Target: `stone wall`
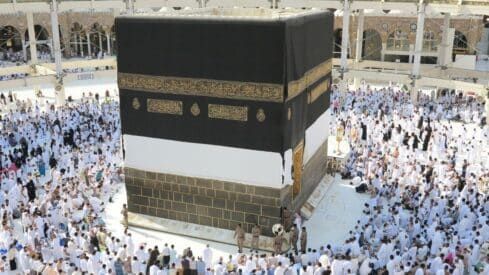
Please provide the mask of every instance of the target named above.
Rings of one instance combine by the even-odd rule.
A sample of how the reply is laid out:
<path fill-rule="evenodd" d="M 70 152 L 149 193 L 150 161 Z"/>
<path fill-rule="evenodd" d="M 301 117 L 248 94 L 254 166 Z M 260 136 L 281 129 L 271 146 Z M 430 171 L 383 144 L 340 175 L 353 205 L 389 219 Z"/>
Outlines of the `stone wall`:
<path fill-rule="evenodd" d="M 257 223 L 261 225 L 263 235 L 272 236 L 271 227 L 275 224 L 280 222 L 280 189 L 198 178 L 148 172 L 129 168 L 125 168 L 125 178 L 129 211 L 152 216 L 232 230 L 234 230 L 238 223 L 242 223 L 246 231 L 250 232 L 253 225 Z"/>

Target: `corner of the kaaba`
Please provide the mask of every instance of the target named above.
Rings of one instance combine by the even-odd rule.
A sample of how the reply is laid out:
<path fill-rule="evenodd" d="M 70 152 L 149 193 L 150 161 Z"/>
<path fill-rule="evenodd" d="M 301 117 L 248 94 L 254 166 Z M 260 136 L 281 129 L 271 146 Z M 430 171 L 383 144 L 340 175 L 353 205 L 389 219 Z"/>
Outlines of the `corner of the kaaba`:
<path fill-rule="evenodd" d="M 329 12 L 315 12 L 287 20 L 192 19 L 165 17 L 124 16 L 116 19 L 116 34 L 118 38 L 118 78 L 122 127 L 125 155 L 125 180 L 129 212 L 156 218 L 161 222 L 172 220 L 231 230 L 240 222 L 248 233 L 254 224 L 262 225 L 264 236 L 272 236 L 271 226 L 280 222 L 281 207 L 285 206 L 296 211 L 304 204 L 324 175 L 327 141 L 316 144 L 306 139 L 306 134 L 328 110 L 331 81 L 333 17 Z M 264 155 L 268 161 L 263 164 L 278 173 L 267 177 L 274 180 L 253 180 L 262 176 L 252 173 L 267 170 L 259 167 Z M 293 171 L 293 182 L 283 183 L 282 174 L 284 169 Z M 224 158 L 240 159 L 239 154 L 246 154 L 246 162 L 234 163 Z M 218 165 L 223 165 L 223 173 L 205 173 L 206 168 L 210 171 Z M 224 166 L 231 166 L 236 176 L 225 170 Z M 283 163 L 288 163 L 293 167 L 286 169 Z M 287 156 L 293 156 L 288 161 L 283 159 Z M 248 169 L 253 172 L 241 173 Z M 199 163 L 199 167 L 189 163 Z M 209 150 L 215 153 L 204 154 Z"/>
<path fill-rule="evenodd" d="M 287 22 L 286 35 L 286 74 L 287 82 L 286 91 L 287 95 L 283 110 L 286 118 L 284 129 L 284 151 L 292 149 L 292 161 L 293 181 L 292 185 L 283 192 L 283 205 L 296 212 L 302 207 L 324 176 L 327 156 L 327 139 L 328 133 L 324 133 L 322 142 L 311 150 L 315 152 L 305 161 L 303 159 L 305 147 L 310 145 L 311 141 L 306 138 L 306 132 L 311 130 L 320 117 L 325 115 L 330 105 L 330 97 L 332 78 L 332 58 L 333 22 L 334 18 L 332 12 L 322 12 Z"/>

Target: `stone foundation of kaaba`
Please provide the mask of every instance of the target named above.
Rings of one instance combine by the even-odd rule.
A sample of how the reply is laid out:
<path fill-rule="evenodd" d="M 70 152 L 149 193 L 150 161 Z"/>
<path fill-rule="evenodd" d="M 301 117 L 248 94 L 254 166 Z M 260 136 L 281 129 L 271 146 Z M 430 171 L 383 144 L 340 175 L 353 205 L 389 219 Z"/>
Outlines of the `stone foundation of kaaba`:
<path fill-rule="evenodd" d="M 160 15 L 123 16 L 116 18 L 116 32 L 118 43 L 118 75 L 125 160 L 126 184 L 129 212 L 232 230 L 241 222 L 249 233 L 252 225 L 258 223 L 263 227 L 262 234 L 270 236 L 272 226 L 280 221 L 280 210 L 283 205 L 295 211 L 300 209 L 325 173 L 329 99 L 331 87 L 333 15 L 327 11 L 247 9 L 200 9 Z"/>
<path fill-rule="evenodd" d="M 280 196 L 281 189 L 269 188 L 214 180 L 166 174 L 160 174 L 127 168 L 126 173 L 126 186 L 128 197 L 129 211 L 157 217 L 234 230 L 237 223 L 242 223 L 247 232 L 251 232 L 251 227 L 256 223 L 268 228 L 275 224 L 280 222 L 279 216 L 281 203 Z M 271 232 L 263 232 L 269 235 Z"/>

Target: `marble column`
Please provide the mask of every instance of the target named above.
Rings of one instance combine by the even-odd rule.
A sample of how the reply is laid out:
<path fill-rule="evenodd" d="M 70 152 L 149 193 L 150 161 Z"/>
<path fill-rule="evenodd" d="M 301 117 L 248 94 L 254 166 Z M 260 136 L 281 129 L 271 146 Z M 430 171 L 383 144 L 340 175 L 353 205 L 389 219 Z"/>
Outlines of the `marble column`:
<path fill-rule="evenodd" d="M 50 12 L 51 16 L 51 22 L 53 37 L 52 42 L 53 42 L 55 65 L 56 69 L 57 81 L 57 85 L 55 91 L 55 104 L 58 106 L 64 105 L 65 101 L 65 93 L 62 79 L 63 79 L 62 61 L 61 52 L 58 16 L 57 5 L 56 0 L 52 0 Z"/>
<path fill-rule="evenodd" d="M 343 15 L 342 37 L 341 52 L 341 68 L 344 72 L 348 70 L 347 65 L 348 59 L 347 61 L 348 53 L 349 32 L 350 10 L 350 4 L 349 0 L 344 0 Z"/>
<path fill-rule="evenodd" d="M 423 45 L 424 28 L 425 14 L 425 6 L 424 4 L 420 4 L 418 8 L 417 26 L 416 33 L 416 37 L 414 51 L 414 60 L 412 70 L 412 75 L 416 77 L 418 77 L 420 74 L 421 57 Z"/>
<path fill-rule="evenodd" d="M 357 36 L 356 47 L 355 60 L 356 62 L 360 62 L 362 58 L 362 50 L 363 42 L 364 36 L 363 38 L 364 26 L 364 10 L 362 9 L 360 10 L 359 11 L 358 17 Z"/>
<path fill-rule="evenodd" d="M 99 31 L 98 37 L 99 39 L 99 51 L 102 51 L 103 53 L 103 49 L 102 38 L 103 36 L 102 31 Z"/>
<path fill-rule="evenodd" d="M 81 35 L 81 31 L 80 34 L 78 36 L 79 40 L 80 52 L 81 57 L 84 57 L 83 44 Z"/>
<path fill-rule="evenodd" d="M 449 45 L 449 41 L 448 43 L 449 38 L 450 18 L 450 14 L 445 12 L 444 17 L 443 23 L 442 40 L 440 46 L 439 44 L 439 49 L 438 64 L 442 66 L 446 66 L 449 62 L 447 56 Z"/>
<path fill-rule="evenodd" d="M 111 53 L 111 45 L 110 30 L 108 30 L 106 31 L 107 47 L 107 55 L 109 55 L 110 57 Z"/>
<path fill-rule="evenodd" d="M 78 56 L 78 34 L 75 33 L 74 36 L 74 44 L 75 56 Z"/>
<path fill-rule="evenodd" d="M 87 53 L 89 58 L 93 57 L 92 56 L 91 47 L 90 36 L 90 32 L 88 31 L 86 32 L 87 44 L 87 49 L 88 53 Z"/>
<path fill-rule="evenodd" d="M 24 35 L 21 35 L 22 49 L 23 57 L 24 61 L 27 61 L 27 53 L 25 37 Z"/>
<path fill-rule="evenodd" d="M 33 14 L 32 12 L 28 12 L 26 13 L 27 19 L 28 33 L 30 49 L 31 59 L 31 64 L 35 64 L 38 63 L 37 53 L 37 49 L 35 33 L 34 25 L 33 20 Z"/>
<path fill-rule="evenodd" d="M 382 63 L 385 59 L 386 43 L 382 43 L 381 58 Z"/>

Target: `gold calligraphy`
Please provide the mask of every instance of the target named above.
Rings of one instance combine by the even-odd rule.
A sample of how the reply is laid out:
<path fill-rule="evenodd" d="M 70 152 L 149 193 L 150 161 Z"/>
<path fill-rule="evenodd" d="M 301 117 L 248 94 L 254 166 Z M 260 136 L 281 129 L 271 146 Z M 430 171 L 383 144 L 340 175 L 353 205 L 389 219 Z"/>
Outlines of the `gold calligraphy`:
<path fill-rule="evenodd" d="M 283 95 L 284 85 L 280 84 L 259 83 L 249 82 L 225 81 L 220 80 L 188 78 L 157 76 L 123 73 L 118 73 L 118 84 L 120 89 L 126 89 L 169 94 L 200 96 L 205 96 L 223 98 L 260 101 L 277 102 L 283 102 Z"/>
<path fill-rule="evenodd" d="M 153 113 L 171 114 L 174 115 L 182 115 L 183 113 L 183 105 L 181 101 L 168 100 L 164 99 L 147 99 L 147 111 Z"/>
<path fill-rule="evenodd" d="M 297 80 L 288 83 L 288 92 L 287 101 L 293 98 L 304 91 L 306 88 L 331 72 L 332 68 L 332 59 L 328 59 L 330 60 L 325 61 L 312 69 L 306 72 L 303 77 Z"/>
<path fill-rule="evenodd" d="M 244 106 L 235 106 L 227 105 L 213 104 L 209 104 L 208 107 L 208 114 L 209 118 L 222 119 L 240 121 L 247 121 L 248 119 L 248 107 Z"/>

